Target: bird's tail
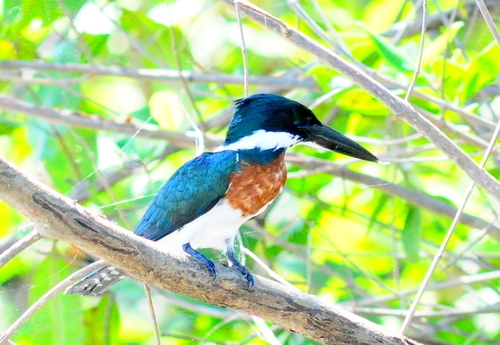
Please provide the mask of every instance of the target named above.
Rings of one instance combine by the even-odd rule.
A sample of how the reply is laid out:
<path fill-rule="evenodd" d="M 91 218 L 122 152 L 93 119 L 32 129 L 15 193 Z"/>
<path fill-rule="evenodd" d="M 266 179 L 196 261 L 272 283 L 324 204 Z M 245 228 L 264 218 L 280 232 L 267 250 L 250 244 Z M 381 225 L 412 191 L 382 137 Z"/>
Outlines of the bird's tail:
<path fill-rule="evenodd" d="M 113 266 L 107 266 L 98 269 L 92 272 L 81 280 L 73 285 L 66 289 L 65 294 L 79 294 L 85 296 L 96 296 L 101 294 L 117 282 L 125 277 L 124 273 Z"/>

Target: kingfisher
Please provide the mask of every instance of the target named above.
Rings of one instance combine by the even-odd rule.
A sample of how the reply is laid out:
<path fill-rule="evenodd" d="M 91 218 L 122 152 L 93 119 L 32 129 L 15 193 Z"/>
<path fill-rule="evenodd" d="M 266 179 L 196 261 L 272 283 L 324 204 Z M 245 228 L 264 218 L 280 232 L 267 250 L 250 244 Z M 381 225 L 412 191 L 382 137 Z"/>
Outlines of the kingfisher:
<path fill-rule="evenodd" d="M 242 224 L 263 212 L 281 192 L 287 179 L 287 170 L 284 160 L 286 150 L 297 144 L 308 144 L 370 162 L 379 162 L 378 158 L 357 143 L 319 121 L 310 109 L 297 102 L 276 94 L 256 94 L 236 101 L 224 144 L 213 152 L 203 153 L 180 167 L 162 187 L 139 222 L 134 234 L 159 243 L 168 250 L 182 252 L 204 264 L 209 273 L 216 278 L 215 264 L 197 249 L 210 248 L 221 251 L 227 258 L 228 264 L 245 278 L 249 289 L 254 285 L 254 278 L 247 268 L 237 260 L 234 248 L 234 240 Z M 101 294 L 126 275 L 114 266 L 106 266 L 95 271 L 67 289 L 66 293 L 93 296 Z"/>

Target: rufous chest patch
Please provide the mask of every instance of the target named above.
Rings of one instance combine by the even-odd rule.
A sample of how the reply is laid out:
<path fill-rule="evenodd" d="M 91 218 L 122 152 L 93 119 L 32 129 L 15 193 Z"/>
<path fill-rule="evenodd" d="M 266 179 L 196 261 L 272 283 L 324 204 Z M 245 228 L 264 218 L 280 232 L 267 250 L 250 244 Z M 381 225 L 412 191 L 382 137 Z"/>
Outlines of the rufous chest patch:
<path fill-rule="evenodd" d="M 241 171 L 230 175 L 231 186 L 225 196 L 232 208 L 241 210 L 243 217 L 256 215 L 261 209 L 275 199 L 282 189 L 286 181 L 287 175 L 286 166 L 284 162 L 284 153 L 267 165 L 250 164 L 243 161 Z"/>

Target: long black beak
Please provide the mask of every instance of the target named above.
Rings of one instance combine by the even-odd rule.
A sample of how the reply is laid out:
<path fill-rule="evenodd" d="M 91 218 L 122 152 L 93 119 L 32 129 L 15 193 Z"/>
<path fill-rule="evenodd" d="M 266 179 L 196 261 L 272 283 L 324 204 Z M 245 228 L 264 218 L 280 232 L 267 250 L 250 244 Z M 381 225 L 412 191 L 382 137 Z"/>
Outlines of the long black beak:
<path fill-rule="evenodd" d="M 357 143 L 331 128 L 325 125 L 315 124 L 304 128 L 307 133 L 305 141 L 316 144 L 328 150 L 336 152 L 363 160 L 375 162 L 379 162 L 379 159 Z"/>

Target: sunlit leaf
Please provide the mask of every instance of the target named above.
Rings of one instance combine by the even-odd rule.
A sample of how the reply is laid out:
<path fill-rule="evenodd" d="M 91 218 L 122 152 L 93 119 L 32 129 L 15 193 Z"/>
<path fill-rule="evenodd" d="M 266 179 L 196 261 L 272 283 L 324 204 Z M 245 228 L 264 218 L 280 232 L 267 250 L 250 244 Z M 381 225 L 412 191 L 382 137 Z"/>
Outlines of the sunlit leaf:
<path fill-rule="evenodd" d="M 500 63 L 498 59 L 500 55 L 500 48 L 496 43 L 492 42 L 491 44 L 480 52 L 478 56 L 473 59 L 466 72 L 462 85 L 462 91 L 460 95 L 461 100 L 465 100 L 471 98 L 484 87 L 490 83 L 495 81 L 500 70 Z"/>
<path fill-rule="evenodd" d="M 418 260 L 419 256 L 420 245 L 421 239 L 422 217 L 421 210 L 418 208 L 410 205 L 405 219 L 404 227 L 402 233 L 402 239 L 403 247 L 410 261 L 414 261 Z"/>
<path fill-rule="evenodd" d="M 85 330 L 82 326 L 83 316 L 79 297 L 60 294 L 53 298 L 30 318 L 26 325 L 24 325 L 19 334 L 20 343 L 38 344 L 42 345 L 75 344 L 82 344 L 85 336 Z M 34 273 L 29 293 L 28 300 L 30 305 L 37 300 L 50 289 L 71 273 L 71 270 L 66 261 L 61 258 L 53 256 L 47 256 L 37 267 Z"/>
<path fill-rule="evenodd" d="M 375 32 L 380 32 L 388 29 L 392 25 L 394 21 L 401 13 L 402 8 L 407 2 L 404 0 L 378 0 L 374 1 L 371 1 L 364 12 L 363 21 L 369 28 Z"/>
<path fill-rule="evenodd" d="M 414 71 L 416 65 L 408 55 L 401 47 L 397 47 L 386 39 L 372 32 L 368 29 L 362 24 L 358 25 L 364 28 L 377 47 L 388 63 L 400 70 L 406 72 L 410 72 Z"/>
<path fill-rule="evenodd" d="M 103 296 L 97 306 L 86 310 L 84 314 L 86 329 L 86 339 L 85 344 L 91 345 L 96 344 L 106 344 L 108 345 L 119 344 L 119 320 L 120 322 L 118 307 L 116 301 L 110 296 Z"/>
<path fill-rule="evenodd" d="M 375 206 L 372 213 L 370 217 L 370 221 L 368 225 L 368 229 L 371 230 L 377 219 L 379 215 L 384 209 L 389 199 L 389 195 L 385 194 L 380 194 L 380 195 L 377 199 Z"/>
<path fill-rule="evenodd" d="M 183 110 L 178 95 L 169 91 L 160 91 L 152 94 L 149 104 L 150 111 L 152 116 L 162 129 L 177 130 L 185 120 L 186 115 Z"/>
<path fill-rule="evenodd" d="M 338 106 L 346 109 L 346 110 L 358 112 L 362 114 L 375 115 L 387 115 L 389 111 L 387 107 L 369 93 L 361 89 L 356 88 L 346 92 L 341 96 L 338 102 Z"/>
<path fill-rule="evenodd" d="M 49 126 L 41 122 L 35 121 L 31 121 L 30 136 L 32 146 L 38 158 L 45 164 L 55 186 L 60 190 L 64 192 L 68 192 L 74 187 L 75 183 L 88 177 L 95 169 L 97 155 L 96 148 L 96 137 L 94 131 L 82 129 L 70 129 L 63 127 Z"/>
<path fill-rule="evenodd" d="M 440 58 L 445 50 L 453 39 L 464 25 L 464 22 L 454 22 L 435 39 L 429 44 L 426 44 L 423 52 L 422 59 L 422 66 L 426 66 L 432 61 L 436 58 Z"/>
<path fill-rule="evenodd" d="M 10 59 L 14 58 L 15 54 L 15 49 L 14 45 L 10 42 L 5 40 L 1 40 L 0 43 L 0 59 Z"/>

